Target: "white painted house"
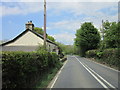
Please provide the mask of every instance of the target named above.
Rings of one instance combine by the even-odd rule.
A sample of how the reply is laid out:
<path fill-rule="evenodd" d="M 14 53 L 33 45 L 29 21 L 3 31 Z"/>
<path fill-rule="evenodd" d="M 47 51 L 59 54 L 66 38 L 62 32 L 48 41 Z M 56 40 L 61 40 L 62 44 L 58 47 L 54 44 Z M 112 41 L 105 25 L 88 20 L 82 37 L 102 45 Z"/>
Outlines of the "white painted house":
<path fill-rule="evenodd" d="M 30 22 L 26 23 L 26 30 L 20 34 L 15 38 L 12 40 L 2 44 L 2 51 L 35 51 L 40 47 L 38 46 L 43 46 L 44 44 L 44 40 L 43 36 L 39 34 L 34 31 L 34 25 L 31 20 Z M 58 55 L 59 50 L 57 44 L 56 44 L 48 39 L 46 40 L 47 42 L 46 41 L 47 49 L 49 52 L 56 52 Z"/>

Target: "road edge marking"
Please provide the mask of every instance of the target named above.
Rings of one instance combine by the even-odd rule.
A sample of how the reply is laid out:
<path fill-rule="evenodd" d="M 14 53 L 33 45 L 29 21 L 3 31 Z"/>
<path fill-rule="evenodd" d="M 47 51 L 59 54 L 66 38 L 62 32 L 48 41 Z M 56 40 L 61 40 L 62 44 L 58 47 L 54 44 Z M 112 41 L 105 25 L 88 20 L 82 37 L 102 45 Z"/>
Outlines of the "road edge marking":
<path fill-rule="evenodd" d="M 68 61 L 68 59 L 61 68 L 57 74 L 57 75 L 50 88 L 50 90 L 53 88 L 61 72 Z"/>
<path fill-rule="evenodd" d="M 98 74 L 97 73 L 86 65 L 86 67 L 88 67 L 88 69 L 89 69 L 94 73 L 101 79 L 111 87 L 114 88 L 116 88 L 106 80 L 101 76 Z"/>
<path fill-rule="evenodd" d="M 97 79 L 99 78 L 95 76 L 84 64 L 80 62 L 78 58 L 75 57 L 80 64 L 93 76 L 103 87 L 109 90 L 107 86 L 99 79 Z"/>
<path fill-rule="evenodd" d="M 110 67 L 103 64 L 99 63 L 95 61 L 90 60 L 87 58 L 83 58 L 89 61 L 93 62 L 102 66 L 111 70 L 115 71 L 119 73 L 120 71 Z"/>

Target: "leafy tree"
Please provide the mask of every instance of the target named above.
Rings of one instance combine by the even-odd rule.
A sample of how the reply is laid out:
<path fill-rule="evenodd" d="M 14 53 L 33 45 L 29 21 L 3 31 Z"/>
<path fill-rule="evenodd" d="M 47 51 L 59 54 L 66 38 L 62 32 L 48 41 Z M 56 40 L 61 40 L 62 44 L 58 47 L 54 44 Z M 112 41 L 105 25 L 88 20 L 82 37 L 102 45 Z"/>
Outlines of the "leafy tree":
<path fill-rule="evenodd" d="M 37 32 L 39 34 L 44 35 L 44 32 L 42 28 L 36 27 L 35 26 L 34 31 Z M 46 33 L 47 38 L 52 41 L 55 42 L 55 41 L 54 37 L 50 36 L 47 34 Z"/>
<path fill-rule="evenodd" d="M 109 30 L 109 29 L 111 25 L 111 24 L 107 19 L 106 21 L 102 23 L 102 28 L 100 28 L 100 31 L 102 35 L 102 40 L 104 40 L 104 37 L 107 30 Z"/>
<path fill-rule="evenodd" d="M 54 37 L 47 35 L 47 38 L 52 41 L 55 42 L 55 41 Z"/>
<path fill-rule="evenodd" d="M 65 45 L 61 43 L 57 42 L 57 44 L 60 48 L 62 53 L 63 52 L 65 54 L 74 54 L 75 52 L 74 46 L 72 45 Z"/>
<path fill-rule="evenodd" d="M 72 45 L 64 45 L 64 49 L 65 47 L 64 52 L 66 54 L 74 54 L 74 46 Z"/>
<path fill-rule="evenodd" d="M 81 56 L 85 56 L 85 52 L 88 50 L 96 49 L 98 47 L 100 40 L 100 35 L 98 31 L 92 24 L 93 23 L 88 22 L 84 22 L 86 23 L 82 24 L 80 29 L 78 29 L 76 33 L 75 44 L 79 50 L 81 52 L 79 52 Z"/>
<path fill-rule="evenodd" d="M 34 31 L 42 35 L 44 34 L 44 32 L 42 28 L 36 27 L 35 26 Z"/>
<path fill-rule="evenodd" d="M 110 28 L 111 24 L 107 19 L 104 23 L 103 21 L 103 28 L 104 30 L 108 30 Z"/>
<path fill-rule="evenodd" d="M 118 43 L 120 43 L 120 36 L 118 35 L 119 33 L 120 28 L 119 30 L 120 23 L 112 22 L 110 27 L 106 32 L 105 37 L 105 41 L 104 39 L 106 46 L 106 48 L 117 48 L 118 47 Z"/>

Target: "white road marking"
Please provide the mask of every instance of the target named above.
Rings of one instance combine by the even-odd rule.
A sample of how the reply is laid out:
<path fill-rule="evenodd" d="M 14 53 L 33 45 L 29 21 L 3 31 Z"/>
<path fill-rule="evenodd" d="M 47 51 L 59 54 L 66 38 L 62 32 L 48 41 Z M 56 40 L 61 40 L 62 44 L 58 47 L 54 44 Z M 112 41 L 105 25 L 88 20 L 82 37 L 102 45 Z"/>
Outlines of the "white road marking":
<path fill-rule="evenodd" d="M 117 70 L 112 68 L 99 63 L 94 61 L 90 61 L 93 62 L 104 67 L 117 72 L 120 72 L 120 71 Z M 89 61 L 91 60 L 86 59 L 87 58 L 83 58 Z"/>
<path fill-rule="evenodd" d="M 87 68 L 84 64 L 79 61 L 79 59 L 75 57 L 82 66 L 95 78 L 102 86 L 108 90 L 110 89 L 99 79 Z M 111 87 L 116 88 L 114 86 Z M 105 80 L 104 80 L 105 82 L 107 81 Z M 110 86 L 112 85 L 110 84 L 109 84 Z M 97 75 L 98 75 L 98 74 L 97 73 Z M 99 74 L 99 76 L 100 76 L 100 75 Z M 102 77 L 102 79 L 103 79 L 103 78 Z M 108 82 L 107 83 L 108 85 Z"/>
<path fill-rule="evenodd" d="M 101 79 L 111 87 L 112 88 L 116 88 L 112 85 L 101 76 L 98 74 L 93 70 L 86 65 L 86 67 L 87 67 L 94 73 Z"/>
<path fill-rule="evenodd" d="M 84 68 L 96 79 L 104 88 L 108 88 L 105 84 L 94 75 L 87 67 L 86 69 L 86 66 L 80 62 L 78 58 L 75 57 Z"/>
<path fill-rule="evenodd" d="M 66 64 L 68 60 L 67 60 L 62 67 L 58 73 L 53 83 L 50 88 L 50 89 L 53 88 L 60 74 L 62 70 Z"/>

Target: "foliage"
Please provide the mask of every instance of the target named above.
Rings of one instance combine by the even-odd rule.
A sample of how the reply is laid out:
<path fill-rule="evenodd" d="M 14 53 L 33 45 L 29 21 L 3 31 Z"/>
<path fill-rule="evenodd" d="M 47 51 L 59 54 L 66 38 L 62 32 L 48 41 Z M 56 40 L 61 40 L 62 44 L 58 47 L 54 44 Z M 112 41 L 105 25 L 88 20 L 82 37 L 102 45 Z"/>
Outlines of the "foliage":
<path fill-rule="evenodd" d="M 75 52 L 74 46 L 72 45 L 65 45 L 61 43 L 57 42 L 57 45 L 60 47 L 61 51 L 62 52 L 64 53 L 62 54 L 74 54 Z"/>
<path fill-rule="evenodd" d="M 45 73 L 51 69 L 52 68 L 57 68 L 61 65 L 60 64 L 58 57 L 55 53 L 51 53 L 47 52 L 44 50 L 36 52 L 3 52 L 2 55 L 2 72 L 3 70 L 2 75 L 3 73 L 2 82 L 3 80 L 2 85 L 2 87 L 5 88 L 29 88 L 33 86 L 33 84 L 35 84 L 38 80 L 42 80 L 42 76 L 44 76 L 44 72 Z"/>
<path fill-rule="evenodd" d="M 78 29 L 76 33 L 75 44 L 79 50 L 81 56 L 85 56 L 85 52 L 88 50 L 90 50 L 98 48 L 98 47 L 100 40 L 100 36 L 97 29 L 91 24 L 93 23 L 88 22 L 84 22 L 86 23 L 82 24 L 80 29 Z"/>
<path fill-rule="evenodd" d="M 54 42 L 58 45 L 59 53 L 58 51 L 59 57 L 59 58 L 63 58 L 64 56 L 63 51 L 61 45 L 64 45 L 58 42 Z"/>
<path fill-rule="evenodd" d="M 102 52 L 98 50 L 90 50 L 86 52 L 86 57 L 95 58 L 97 61 L 97 59 L 102 62 L 104 62 L 110 65 L 113 65 L 117 67 L 120 67 L 120 49 L 119 51 L 116 47 L 116 49 L 112 48 L 110 49 L 106 49 Z"/>
<path fill-rule="evenodd" d="M 60 68 L 54 68 L 48 71 L 48 72 L 44 74 L 42 81 L 41 80 L 37 82 L 39 83 L 36 84 L 36 86 L 35 90 L 40 90 L 40 88 L 44 88 L 48 86 L 52 79 L 53 79 Z M 61 65 L 62 67 L 62 64 Z"/>
<path fill-rule="evenodd" d="M 47 35 L 47 38 L 52 41 L 55 42 L 55 41 L 54 37 Z"/>
<path fill-rule="evenodd" d="M 86 52 L 86 57 L 90 57 L 94 58 L 99 61 L 105 63 L 110 64 L 108 65 L 113 65 L 119 68 L 120 68 L 120 43 L 119 45 L 120 41 L 120 22 L 116 23 L 117 22 L 111 22 L 107 21 L 103 23 L 103 29 L 101 29 L 102 37 L 103 38 L 100 43 L 100 45 L 99 43 L 100 48 L 96 50 L 90 50 Z"/>
<path fill-rule="evenodd" d="M 74 54 L 74 46 L 72 45 L 65 45 L 64 48 L 65 48 L 64 51 L 65 54 Z"/>
<path fill-rule="evenodd" d="M 42 35 L 44 35 L 44 33 L 43 29 L 38 27 L 34 27 L 34 31 Z"/>
<path fill-rule="evenodd" d="M 101 40 L 100 48 L 102 49 L 111 48 L 117 48 L 120 42 L 120 34 L 119 36 L 120 32 L 120 22 L 116 23 L 117 22 L 111 22 L 107 21 L 103 23 L 103 29 L 100 29 L 102 34 L 102 39 L 104 40 Z"/>
<path fill-rule="evenodd" d="M 97 50 L 88 50 L 86 53 L 86 57 L 96 57 L 97 55 Z"/>
<path fill-rule="evenodd" d="M 37 32 L 39 34 L 44 35 L 44 32 L 42 28 L 36 27 L 34 28 L 35 32 Z M 52 41 L 55 42 L 55 41 L 54 37 L 50 36 L 47 34 L 46 33 L 47 38 Z"/>
<path fill-rule="evenodd" d="M 109 28 L 106 32 L 105 37 L 105 41 L 104 39 L 106 46 L 106 48 L 117 48 L 119 43 L 120 43 L 120 36 L 119 35 L 120 31 L 119 26 L 120 28 L 120 23 L 112 22 Z"/>
<path fill-rule="evenodd" d="M 105 31 L 109 30 L 109 29 L 111 25 L 111 24 L 107 19 L 104 23 L 103 21 L 103 30 Z"/>
<path fill-rule="evenodd" d="M 100 28 L 101 39 L 100 46 L 101 51 L 102 50 L 106 48 L 106 46 L 104 38 L 106 34 L 106 32 L 110 29 L 111 23 L 111 21 L 110 23 L 107 19 L 106 21 L 102 23 L 102 28 Z"/>

